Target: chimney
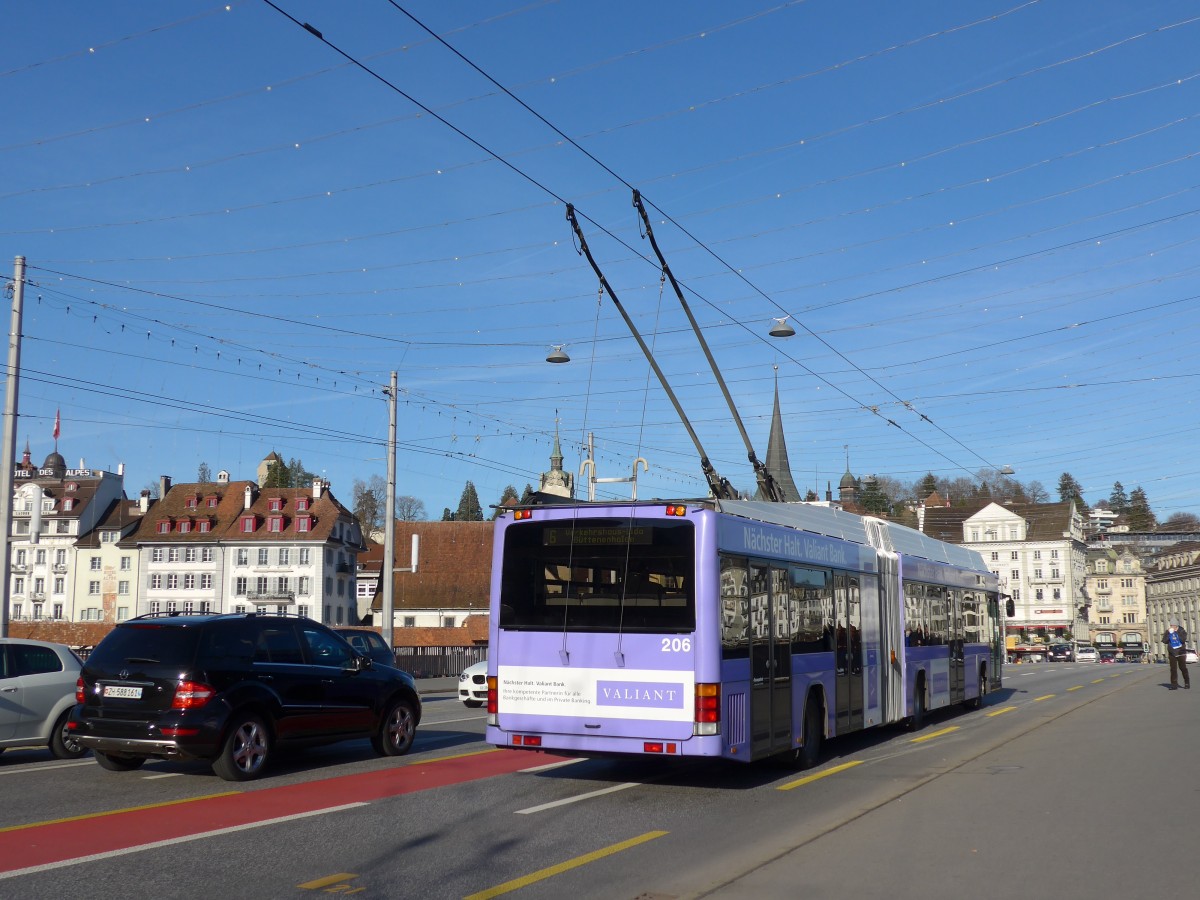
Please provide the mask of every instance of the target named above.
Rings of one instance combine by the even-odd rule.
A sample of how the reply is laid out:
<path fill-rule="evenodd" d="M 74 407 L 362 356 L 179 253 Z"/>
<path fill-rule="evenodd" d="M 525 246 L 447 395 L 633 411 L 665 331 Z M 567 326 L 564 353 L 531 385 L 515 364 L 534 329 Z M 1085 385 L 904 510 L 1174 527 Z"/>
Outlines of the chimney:
<path fill-rule="evenodd" d="M 150 491 L 147 489 L 143 489 L 140 493 L 138 504 L 139 509 L 143 514 L 147 512 L 150 504 Z"/>
<path fill-rule="evenodd" d="M 244 491 L 244 509 L 247 510 L 251 508 L 253 501 L 253 493 L 251 484 L 247 484 Z"/>
<path fill-rule="evenodd" d="M 171 487 L 171 477 L 166 475 L 161 475 L 159 480 L 160 482 L 160 489 L 159 494 L 160 498 L 165 499 Z"/>
<path fill-rule="evenodd" d="M 119 462 L 117 468 L 117 475 L 123 477 L 124 473 L 124 462 Z"/>
<path fill-rule="evenodd" d="M 329 485 L 319 477 L 313 479 L 312 488 L 312 496 L 314 500 L 318 500 L 322 497 L 324 489 Z"/>

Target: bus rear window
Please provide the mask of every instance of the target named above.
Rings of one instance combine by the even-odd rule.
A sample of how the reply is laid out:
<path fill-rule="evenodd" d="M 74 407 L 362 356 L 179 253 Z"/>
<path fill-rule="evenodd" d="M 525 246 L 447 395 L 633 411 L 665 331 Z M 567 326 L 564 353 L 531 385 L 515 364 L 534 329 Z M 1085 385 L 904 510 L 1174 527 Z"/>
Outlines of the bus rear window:
<path fill-rule="evenodd" d="M 693 632 L 695 625 L 695 534 L 692 522 L 605 518 L 522 523 L 510 526 L 505 532 L 499 603 L 499 626 L 510 629 L 606 632 L 675 633 Z"/>

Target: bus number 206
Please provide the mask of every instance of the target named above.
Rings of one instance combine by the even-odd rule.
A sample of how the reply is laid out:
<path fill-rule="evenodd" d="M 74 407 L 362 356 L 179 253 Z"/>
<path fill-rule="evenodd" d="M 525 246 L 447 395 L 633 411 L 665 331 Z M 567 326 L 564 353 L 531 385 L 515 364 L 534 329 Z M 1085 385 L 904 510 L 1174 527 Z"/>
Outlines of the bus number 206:
<path fill-rule="evenodd" d="M 691 642 L 690 638 L 662 638 L 661 652 L 691 652 Z"/>

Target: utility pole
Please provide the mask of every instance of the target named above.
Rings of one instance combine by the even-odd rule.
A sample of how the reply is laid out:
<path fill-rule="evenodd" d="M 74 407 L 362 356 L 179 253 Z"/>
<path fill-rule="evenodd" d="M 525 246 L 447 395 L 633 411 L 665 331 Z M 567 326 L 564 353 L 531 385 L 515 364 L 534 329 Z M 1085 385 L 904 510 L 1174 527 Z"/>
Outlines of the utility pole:
<path fill-rule="evenodd" d="M 394 637 L 395 521 L 397 401 L 398 373 L 392 370 L 390 378 L 390 387 L 386 390 L 389 400 L 389 425 L 387 449 L 387 481 L 385 507 L 385 527 L 384 552 L 381 574 L 383 581 L 383 618 L 382 637 L 389 648 L 394 648 Z"/>
<path fill-rule="evenodd" d="M 11 285 L 12 302 L 8 350 L 7 373 L 2 439 L 4 459 L 0 461 L 0 531 L 3 537 L 3 549 L 0 553 L 0 575 L 3 579 L 3 589 L 0 593 L 0 637 L 9 637 L 9 606 L 11 582 L 10 566 L 13 500 L 13 471 L 15 456 L 23 301 L 25 258 L 18 255 L 15 260 L 13 281 Z"/>

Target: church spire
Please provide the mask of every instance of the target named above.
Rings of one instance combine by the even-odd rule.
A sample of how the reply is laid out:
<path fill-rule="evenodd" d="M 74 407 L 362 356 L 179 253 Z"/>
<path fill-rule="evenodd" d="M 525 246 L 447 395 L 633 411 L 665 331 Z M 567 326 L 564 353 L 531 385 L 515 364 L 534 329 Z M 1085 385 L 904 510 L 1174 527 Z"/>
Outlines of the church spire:
<path fill-rule="evenodd" d="M 803 499 L 795 484 L 790 468 L 782 422 L 778 385 L 778 370 L 776 366 L 774 393 L 774 405 L 766 455 L 765 467 L 772 478 L 782 491 L 785 498 L 790 501 L 797 501 Z M 760 490 L 756 499 L 769 499 L 762 496 Z"/>

